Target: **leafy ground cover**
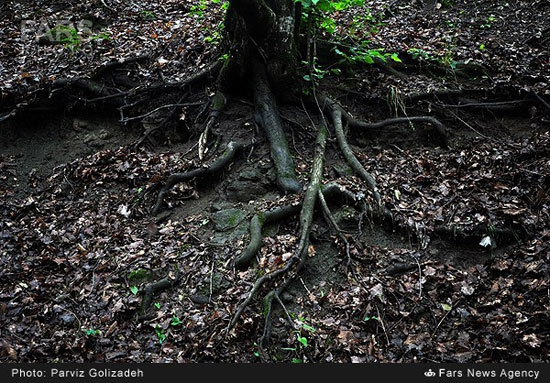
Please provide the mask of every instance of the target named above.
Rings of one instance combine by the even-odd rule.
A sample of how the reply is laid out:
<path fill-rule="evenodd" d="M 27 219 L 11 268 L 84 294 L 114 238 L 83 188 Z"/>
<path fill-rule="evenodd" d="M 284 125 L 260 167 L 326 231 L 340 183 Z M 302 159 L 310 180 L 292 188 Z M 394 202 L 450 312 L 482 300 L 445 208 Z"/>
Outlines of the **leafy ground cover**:
<path fill-rule="evenodd" d="M 284 265 L 299 240 L 295 223 L 288 221 L 266 228 L 256 268 L 235 271 L 231 261 L 248 245 L 248 223 L 254 213 L 300 202 L 300 196 L 282 196 L 272 191 L 275 180 L 268 151 L 250 118 L 252 107 L 244 101 L 230 106 L 216 130 L 235 138 L 254 137 L 255 146 L 237 158 L 228 175 L 177 185 L 166 198 L 171 213 L 153 218 L 150 213 L 161 181 L 175 170 L 184 171 L 201 166 L 195 146 L 199 134 L 190 123 L 190 141 L 173 138 L 175 145 L 148 150 L 132 145 L 141 133 L 117 123 L 117 114 L 46 111 L 37 118 L 17 118 L 3 123 L 0 150 L 0 361 L 95 361 L 138 362 L 239 361 L 332 362 L 495 361 L 532 362 L 549 361 L 549 286 L 548 274 L 550 141 L 548 98 L 548 6 L 546 2 L 441 2 L 432 9 L 419 2 L 380 2 L 367 2 L 362 11 L 335 13 L 332 33 L 342 35 L 342 44 L 368 41 L 363 49 L 399 55 L 401 76 L 372 65 L 342 73 L 323 72 L 319 85 L 337 92 L 352 105 L 352 113 L 369 121 L 402 113 L 435 113 L 451 132 L 451 148 L 444 149 L 420 126 L 350 132 L 350 139 L 360 162 L 375 176 L 386 205 L 396 214 L 392 225 L 383 224 L 357 207 L 373 199 L 368 189 L 352 174 L 329 141 L 325 179 L 346 187 L 354 201 L 329 206 L 344 236 L 329 228 L 320 214 L 315 218 L 306 268 L 283 296 L 274 314 L 271 342 L 261 351 L 258 345 L 265 319 L 261 299 L 255 300 L 232 331 L 226 332 L 228 322 L 258 276 Z M 126 2 L 113 0 L 86 4 L 62 0 L 55 5 L 12 1 L 2 5 L 0 73 L 3 100 L 21 100 L 58 78 L 87 76 L 111 61 L 153 53 L 153 58 L 131 66 L 127 76 L 135 83 L 177 82 L 207 65 L 216 55 L 223 10 L 220 3 L 188 1 Z M 46 19 L 51 29 L 59 19 L 96 19 L 92 32 L 53 45 L 21 40 L 20 21 Z M 518 99 L 535 94 L 544 101 L 526 109 L 450 108 L 447 96 L 424 100 L 419 93 L 461 87 L 491 103 L 503 95 Z M 310 143 L 315 135 L 306 110 L 284 107 L 281 112 L 291 128 L 290 144 L 295 154 L 299 180 L 306 184 L 313 155 Z M 188 105 L 179 117 L 192 122 L 201 114 L 196 105 Z M 484 68 L 469 75 L 471 62 Z M 421 62 L 426 72 L 411 64 Z"/>

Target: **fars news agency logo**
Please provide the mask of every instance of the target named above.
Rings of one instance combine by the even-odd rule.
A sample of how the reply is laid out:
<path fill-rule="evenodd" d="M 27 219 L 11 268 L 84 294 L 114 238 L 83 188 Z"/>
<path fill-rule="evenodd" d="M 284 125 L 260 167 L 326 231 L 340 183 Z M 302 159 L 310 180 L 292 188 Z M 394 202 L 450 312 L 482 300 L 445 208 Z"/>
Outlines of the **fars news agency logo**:
<path fill-rule="evenodd" d="M 436 374 L 432 369 L 428 369 L 430 370 L 424 372 L 424 376 L 431 378 L 431 377 L 435 377 L 436 375 Z"/>

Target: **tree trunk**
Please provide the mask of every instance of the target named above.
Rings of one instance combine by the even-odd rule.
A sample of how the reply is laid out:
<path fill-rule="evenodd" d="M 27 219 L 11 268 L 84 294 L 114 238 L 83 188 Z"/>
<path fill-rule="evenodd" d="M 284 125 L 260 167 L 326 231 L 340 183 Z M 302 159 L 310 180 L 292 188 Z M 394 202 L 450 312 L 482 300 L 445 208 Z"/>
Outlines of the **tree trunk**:
<path fill-rule="evenodd" d="M 235 89 L 236 84 L 246 83 L 251 77 L 254 62 L 259 62 L 264 65 L 269 84 L 277 96 L 292 93 L 290 90 L 296 90 L 298 54 L 298 28 L 300 17 L 300 11 L 294 0 L 229 0 L 230 4 L 225 20 L 226 41 L 229 51 L 229 57 L 223 70 L 221 84 L 222 89 L 229 90 Z"/>
<path fill-rule="evenodd" d="M 221 91 L 230 92 L 237 90 L 244 84 L 248 85 L 248 89 L 253 95 L 256 107 L 255 120 L 263 128 L 270 143 L 271 154 L 277 174 L 277 185 L 284 193 L 297 193 L 303 188 L 296 178 L 294 164 L 290 153 L 277 106 L 276 99 L 290 100 L 301 89 L 297 86 L 298 38 L 297 24 L 300 19 L 300 12 L 294 0 L 229 0 L 230 4 L 225 20 L 226 42 L 229 51 L 228 58 L 221 71 L 218 80 L 218 86 Z"/>

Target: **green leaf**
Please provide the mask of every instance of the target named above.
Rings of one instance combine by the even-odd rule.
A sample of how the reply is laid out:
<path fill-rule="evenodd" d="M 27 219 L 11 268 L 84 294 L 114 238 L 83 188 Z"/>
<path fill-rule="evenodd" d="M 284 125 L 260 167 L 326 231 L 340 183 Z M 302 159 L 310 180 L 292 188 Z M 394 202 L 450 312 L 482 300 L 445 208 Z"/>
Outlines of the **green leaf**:
<path fill-rule="evenodd" d="M 159 342 L 161 344 L 165 341 L 167 336 L 166 335 L 164 332 L 164 330 L 157 324 L 155 327 L 155 332 Z"/>
<path fill-rule="evenodd" d="M 157 309 L 160 309 L 161 305 L 159 302 L 155 302 L 154 305 Z"/>
<path fill-rule="evenodd" d="M 307 347 L 308 343 L 307 338 L 303 337 L 298 334 L 297 337 L 298 342 L 299 342 L 305 347 Z"/>
<path fill-rule="evenodd" d="M 452 306 L 444 303 L 441 303 L 441 305 L 444 311 L 450 311 L 452 308 Z"/>
<path fill-rule="evenodd" d="M 303 363 L 303 360 L 298 358 L 293 358 L 291 362 L 294 363 Z"/>
<path fill-rule="evenodd" d="M 130 288 L 130 292 L 131 291 L 133 295 L 136 295 L 137 294 L 139 289 L 138 288 L 137 286 L 131 286 Z"/>
<path fill-rule="evenodd" d="M 390 57 L 393 61 L 397 62 L 401 62 L 403 61 L 399 58 L 397 53 L 393 53 Z"/>
<path fill-rule="evenodd" d="M 306 324 L 302 324 L 302 327 L 306 330 L 310 332 L 314 332 L 317 330 L 311 326 Z"/>
<path fill-rule="evenodd" d="M 98 330 L 96 330 L 92 328 L 91 328 L 86 331 L 86 335 L 91 336 L 96 336 L 100 334 L 100 331 Z"/>
<path fill-rule="evenodd" d="M 175 326 L 177 326 L 182 324 L 182 321 L 178 318 L 180 317 L 174 316 L 173 316 L 171 320 L 170 325 Z"/>

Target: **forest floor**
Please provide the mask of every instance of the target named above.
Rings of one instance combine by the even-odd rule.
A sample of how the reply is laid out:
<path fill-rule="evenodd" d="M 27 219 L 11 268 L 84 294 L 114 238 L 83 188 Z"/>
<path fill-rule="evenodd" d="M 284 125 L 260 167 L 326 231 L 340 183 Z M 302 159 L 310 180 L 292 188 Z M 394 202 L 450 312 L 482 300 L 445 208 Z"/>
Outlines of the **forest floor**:
<path fill-rule="evenodd" d="M 299 202 L 303 196 L 279 194 L 265 137 L 253 122 L 253 106 L 244 95 L 231 97 L 213 132 L 206 161 L 199 161 L 196 144 L 204 124 L 204 107 L 213 89 L 195 90 L 160 137 L 154 135 L 148 145 L 136 146 L 145 132 L 170 117 L 170 107 L 144 115 L 165 104 L 180 104 L 178 90 L 171 88 L 154 100 L 123 109 L 92 100 L 83 88 L 54 86 L 61 79 L 93 78 L 109 90 L 175 84 L 202 69 L 218 56 L 223 11 L 218 3 L 179 0 L 79 2 L 9 1 L 0 6 L 0 361 L 229 362 L 281 361 L 286 362 L 549 362 L 550 347 L 550 200 L 550 1 L 515 1 L 443 2 L 432 9 L 419 1 L 367 1 L 363 9 L 338 13 L 334 34 L 347 44 L 369 40 L 368 48 L 400 55 L 399 73 L 378 65 L 344 66 L 339 74 L 327 69 L 318 85 L 354 115 L 370 122 L 397 116 L 434 115 L 446 125 L 451 147 L 443 148 L 422 123 L 366 131 L 349 130 L 348 138 L 359 160 L 377 180 L 383 200 L 395 216 L 391 226 L 358 211 L 356 204 L 330 200 L 329 207 L 350 244 L 350 266 L 342 239 L 326 224 L 322 214 L 316 214 L 306 265 L 276 306 L 270 342 L 259 349 L 264 324 L 263 301 L 258 295 L 229 334 L 225 331 L 236 309 L 258 276 L 282 266 L 298 243 L 298 223 L 292 220 L 266 227 L 255 267 L 236 271 L 231 261 L 248 245 L 250 220 L 256 212 Z M 322 116 L 279 100 L 299 179 L 307 185 L 313 154 L 312 143 Z M 216 157 L 223 142 L 234 140 L 249 145 L 219 177 L 178 184 L 165 199 L 169 209 L 155 217 L 151 213 L 159 186 L 172 172 L 196 168 Z M 369 189 L 349 169 L 332 138 L 328 143 L 325 182 L 336 182 L 352 192 L 358 202 L 373 202 Z M 34 38 L 65 19 L 76 25 L 82 19 L 94 21 L 89 33 L 61 44 L 44 44 Z M 147 286 L 165 278 L 174 283 L 153 295 L 145 316 L 139 314 Z M 452 88 L 461 94 L 437 93 Z"/>

